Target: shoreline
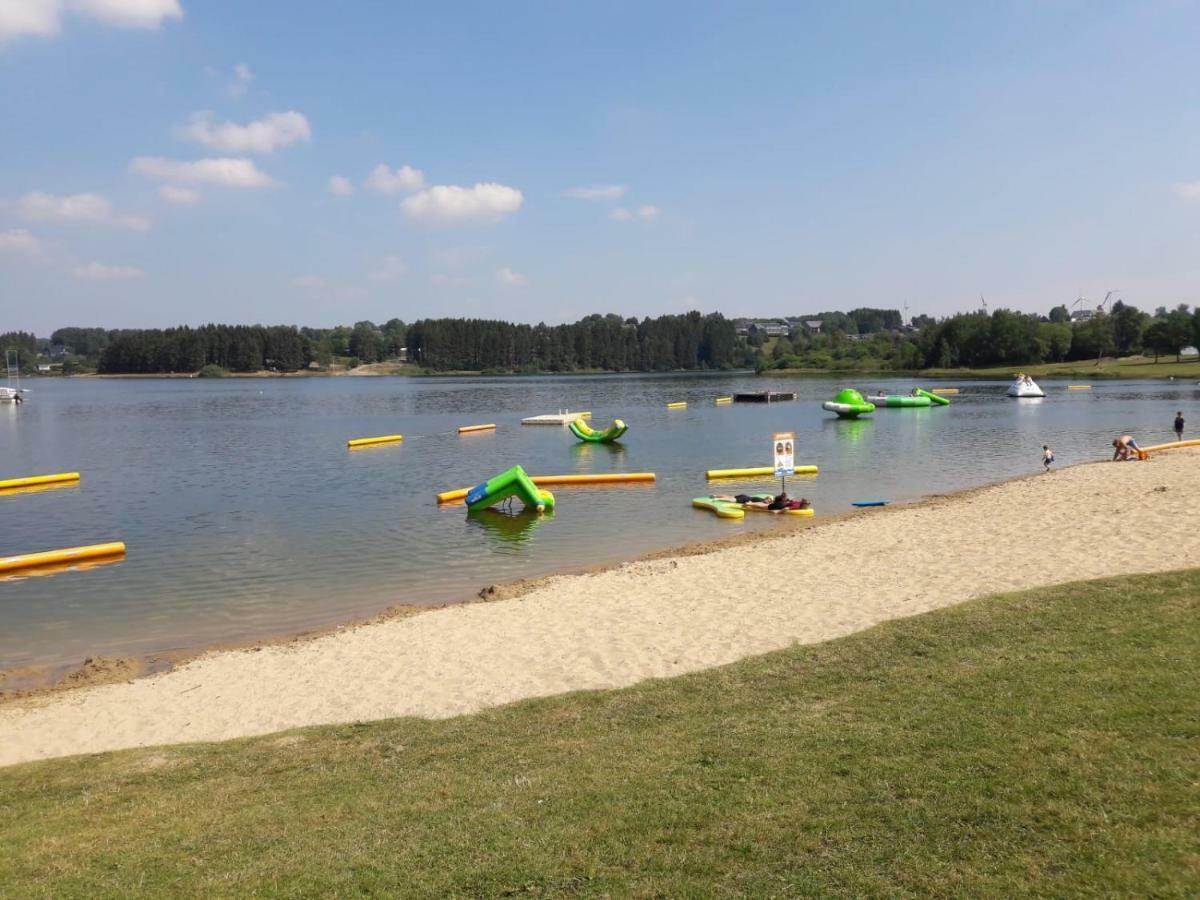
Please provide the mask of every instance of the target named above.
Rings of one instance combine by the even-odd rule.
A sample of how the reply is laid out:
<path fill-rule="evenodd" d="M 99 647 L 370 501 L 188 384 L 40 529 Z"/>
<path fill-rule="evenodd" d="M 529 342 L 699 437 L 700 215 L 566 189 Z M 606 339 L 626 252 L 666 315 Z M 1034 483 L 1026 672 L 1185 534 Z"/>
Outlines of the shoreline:
<path fill-rule="evenodd" d="M 211 654 L 230 652 L 256 652 L 267 647 L 294 646 L 349 630 L 460 606 L 517 599 L 560 578 L 594 575 L 617 570 L 627 565 L 666 559 L 702 556 L 733 548 L 784 539 L 798 531 L 813 529 L 862 516 L 882 517 L 901 509 L 935 505 L 1004 484 L 1042 476 L 1041 472 L 990 481 L 977 485 L 890 503 L 886 508 L 851 509 L 810 519 L 778 517 L 773 525 L 718 538 L 673 545 L 608 562 L 565 566 L 548 573 L 482 586 L 471 595 L 432 605 L 400 602 L 387 605 L 370 614 L 318 624 L 293 631 L 274 632 L 193 645 L 179 645 L 139 654 L 87 657 L 80 662 L 57 665 L 33 665 L 0 669 L 0 707 L 81 689 L 161 675 Z M 25 687 L 5 688 L 5 680 L 21 678 L 34 682 Z M 1104 462 L 1098 460 L 1075 463 L 1071 468 Z"/>
<path fill-rule="evenodd" d="M 797 643 L 815 643 L 980 596 L 1078 580 L 1200 566 L 1200 551 L 1191 535 L 1190 512 L 1200 500 L 1200 454 L 1179 450 L 1136 466 L 1082 464 L 1047 474 L 1038 473 L 873 511 L 851 513 L 784 531 L 746 534 L 659 553 L 599 571 L 543 577 L 496 588 L 479 601 L 342 629 L 323 636 L 245 650 L 207 652 L 168 672 L 115 684 L 78 688 L 10 701 L 0 707 L 0 765 L 42 758 L 154 744 L 220 740 L 305 726 L 406 716 L 444 719 L 535 696 L 616 687 L 712 667 Z M 1118 543 L 1111 536 L 1118 521 L 1123 533 Z"/>

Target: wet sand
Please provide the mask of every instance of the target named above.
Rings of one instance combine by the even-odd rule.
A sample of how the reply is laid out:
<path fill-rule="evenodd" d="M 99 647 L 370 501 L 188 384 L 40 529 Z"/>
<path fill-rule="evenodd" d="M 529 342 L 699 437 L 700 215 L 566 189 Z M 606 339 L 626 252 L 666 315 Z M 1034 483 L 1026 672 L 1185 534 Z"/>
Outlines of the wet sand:
<path fill-rule="evenodd" d="M 871 511 L 720 546 L 687 550 L 586 574 L 551 577 L 488 597 L 492 602 L 446 607 L 417 615 L 383 620 L 306 640 L 245 650 L 210 652 L 169 672 L 132 680 L 32 697 L 0 707 L 0 764 L 137 746 L 228 739 L 302 726 L 403 716 L 450 717 L 525 698 L 582 689 L 612 688 L 715 666 L 797 643 L 815 643 L 848 634 L 892 618 L 913 615 L 983 595 L 1084 579 L 1200 566 L 1200 548 L 1190 516 L 1200 500 L 1200 450 L 1177 450 L 1141 463 L 1083 465 L 899 507 Z"/>

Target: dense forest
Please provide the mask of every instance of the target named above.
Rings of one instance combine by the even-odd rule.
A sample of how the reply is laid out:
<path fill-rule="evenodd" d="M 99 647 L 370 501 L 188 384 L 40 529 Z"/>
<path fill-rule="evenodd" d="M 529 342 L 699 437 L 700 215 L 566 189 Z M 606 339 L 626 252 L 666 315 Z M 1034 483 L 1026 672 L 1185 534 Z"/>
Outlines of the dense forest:
<path fill-rule="evenodd" d="M 18 350 L 25 372 L 49 363 L 65 372 L 137 373 L 290 371 L 404 359 L 423 370 L 510 373 L 597 371 L 669 371 L 753 367 L 759 370 L 799 369 L 876 371 L 1025 365 L 1130 355 L 1177 356 L 1185 346 L 1200 345 L 1200 309 L 1159 307 L 1152 315 L 1118 301 L 1108 310 L 1094 310 L 1073 319 L 1064 305 L 1042 316 L 1003 309 L 964 313 L 938 319 L 920 315 L 905 325 L 898 310 L 866 308 L 772 321 L 775 335 L 759 323 L 742 320 L 742 332 L 723 315 L 694 313 L 639 319 L 594 314 L 574 323 L 551 326 L 473 319 L 427 319 L 408 324 L 396 318 L 380 325 L 368 321 L 327 329 L 274 326 L 211 325 L 165 329 L 109 330 L 98 328 L 61 328 L 46 339 L 22 332 L 0 333 L 0 350 Z"/>

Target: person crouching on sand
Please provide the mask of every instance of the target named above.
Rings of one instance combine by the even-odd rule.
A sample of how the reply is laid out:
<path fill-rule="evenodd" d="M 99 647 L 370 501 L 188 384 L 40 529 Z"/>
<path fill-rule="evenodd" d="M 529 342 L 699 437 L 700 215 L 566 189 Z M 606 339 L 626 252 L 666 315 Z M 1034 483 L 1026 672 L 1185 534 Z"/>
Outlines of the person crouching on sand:
<path fill-rule="evenodd" d="M 1055 459 L 1053 451 L 1047 445 L 1043 445 L 1043 464 L 1045 472 L 1049 472 L 1051 465 Z"/>
<path fill-rule="evenodd" d="M 1130 459 L 1131 453 L 1140 453 L 1141 451 L 1133 437 L 1129 435 L 1123 435 L 1112 441 L 1114 452 L 1113 461 L 1125 461 Z"/>

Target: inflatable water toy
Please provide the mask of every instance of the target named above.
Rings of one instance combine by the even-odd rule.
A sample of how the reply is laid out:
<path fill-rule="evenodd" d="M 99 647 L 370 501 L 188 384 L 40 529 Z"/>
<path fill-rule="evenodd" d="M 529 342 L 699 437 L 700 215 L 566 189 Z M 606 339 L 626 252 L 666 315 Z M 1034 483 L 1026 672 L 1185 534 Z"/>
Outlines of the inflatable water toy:
<path fill-rule="evenodd" d="M 401 442 L 403 440 L 403 436 L 399 434 L 389 435 L 347 440 L 347 448 L 354 448 L 377 445 L 381 444 Z"/>
<path fill-rule="evenodd" d="M 892 408 L 926 408 L 931 406 L 932 402 L 928 396 L 918 395 L 876 395 L 867 397 L 866 400 L 877 407 Z"/>
<path fill-rule="evenodd" d="M 687 401 L 681 401 L 679 402 L 672 402 L 667 404 L 666 407 L 668 409 L 682 409 L 687 407 Z"/>
<path fill-rule="evenodd" d="M 615 419 L 610 426 L 602 431 L 596 431 L 581 419 L 571 421 L 568 426 L 573 435 L 580 441 L 598 443 L 610 443 L 622 437 L 627 430 L 626 424 L 620 419 Z"/>
<path fill-rule="evenodd" d="M 70 563 L 85 560 L 123 555 L 126 549 L 124 542 L 111 542 L 107 543 L 25 554 L 0 558 L 0 572 L 7 572 L 50 565 Z"/>
<path fill-rule="evenodd" d="M 886 506 L 889 501 L 883 500 L 873 500 L 869 501 L 855 501 L 850 505 L 857 507 L 879 507 Z"/>
<path fill-rule="evenodd" d="M 641 473 L 603 473 L 556 475 L 540 475 L 528 476 L 533 483 L 538 486 L 557 485 L 592 486 L 596 485 L 655 482 L 656 473 L 643 472 Z M 465 499 L 471 489 L 461 488 L 438 493 L 435 498 L 439 504 Z"/>
<path fill-rule="evenodd" d="M 591 418 L 592 414 L 589 410 L 575 413 L 560 410 L 557 414 L 546 414 L 523 418 L 522 425 L 565 425 L 576 419 L 586 419 Z"/>
<path fill-rule="evenodd" d="M 922 396 L 926 397 L 935 405 L 945 406 L 950 405 L 951 401 L 935 393 L 919 388 L 914 388 L 914 394 L 918 396 Z"/>
<path fill-rule="evenodd" d="M 693 507 L 704 509 L 712 512 L 720 518 L 731 519 L 744 519 L 745 511 L 740 504 L 716 499 L 712 497 L 699 497 L 692 500 Z"/>
<path fill-rule="evenodd" d="M 732 404 L 733 400 L 733 396 L 727 396 L 725 397 L 719 397 L 715 398 L 714 403 L 717 405 L 725 405 Z"/>
<path fill-rule="evenodd" d="M 478 425 L 462 426 L 457 429 L 459 434 L 473 433 L 496 429 L 498 427 L 493 423 L 488 424 L 482 424 Z"/>
<path fill-rule="evenodd" d="M 743 478 L 775 477 L 774 467 L 762 467 L 731 469 L 715 469 L 706 471 L 707 479 Z M 794 469 L 794 475 L 814 475 L 819 473 L 818 465 L 797 465 Z"/>
<path fill-rule="evenodd" d="M 44 485 L 67 483 L 79 481 L 81 476 L 78 472 L 69 472 L 45 475 L 33 476 L 3 480 L 0 480 L 0 491 Z"/>
<path fill-rule="evenodd" d="M 952 395 L 957 395 L 960 393 L 960 389 L 955 387 L 948 387 L 944 388 L 937 388 L 933 389 L 933 393 L 937 394 Z"/>
<path fill-rule="evenodd" d="M 858 390 L 847 388 L 840 391 L 832 400 L 826 401 L 821 405 L 824 410 L 836 413 L 839 417 L 848 419 L 855 418 L 860 415 L 869 414 L 875 410 L 875 405 L 866 401 Z"/>
<path fill-rule="evenodd" d="M 540 512 L 554 507 L 554 497 L 552 493 L 539 489 L 521 467 L 517 465 L 469 490 L 465 498 L 468 508 L 472 512 L 488 508 L 510 497 L 515 496 L 521 499 L 527 509 L 535 509 Z"/>
<path fill-rule="evenodd" d="M 1022 398 L 1040 398 L 1045 396 L 1044 392 L 1029 375 L 1019 374 L 1015 376 L 1013 382 L 1006 391 L 1007 397 Z"/>

